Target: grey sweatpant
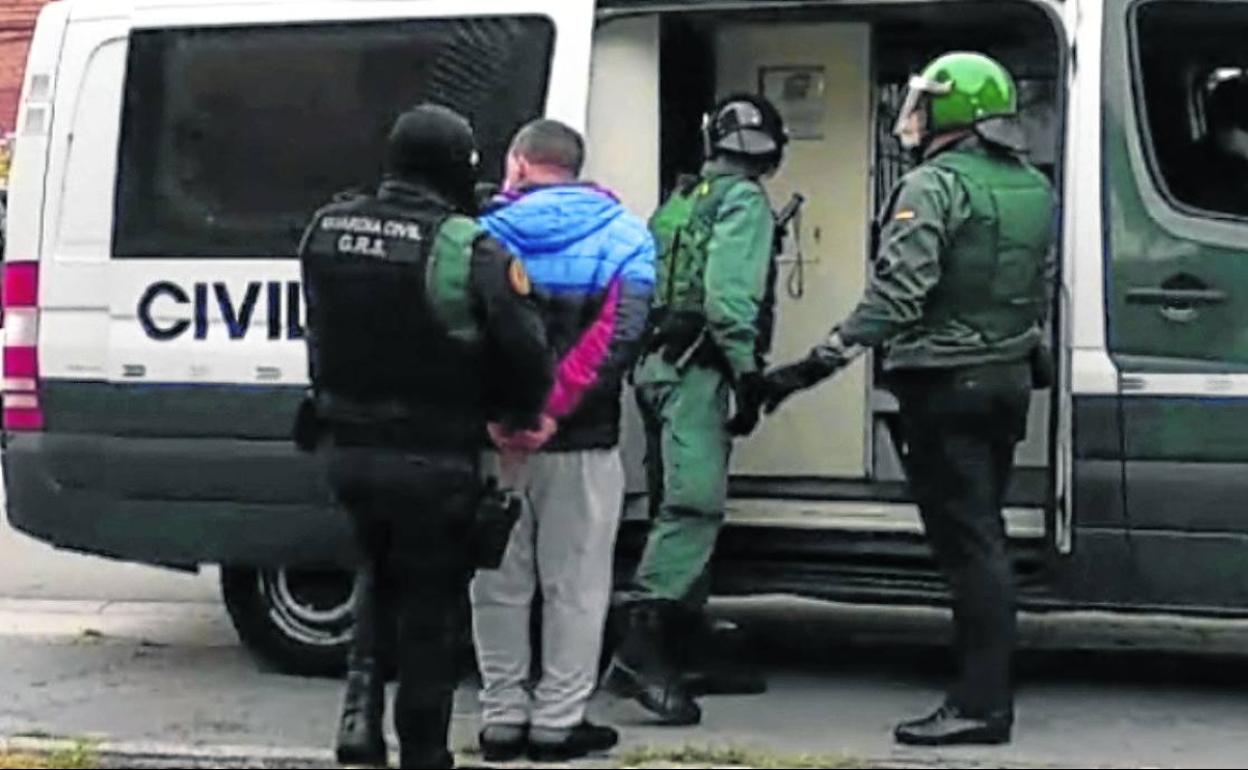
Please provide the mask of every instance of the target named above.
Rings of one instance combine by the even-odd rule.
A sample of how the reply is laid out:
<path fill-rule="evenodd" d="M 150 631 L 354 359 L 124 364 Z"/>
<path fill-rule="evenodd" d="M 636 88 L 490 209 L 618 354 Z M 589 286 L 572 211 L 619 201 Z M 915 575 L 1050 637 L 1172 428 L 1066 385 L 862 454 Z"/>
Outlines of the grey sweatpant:
<path fill-rule="evenodd" d="M 601 644 L 612 585 L 613 553 L 623 505 L 624 472 L 618 449 L 535 454 L 528 460 L 519 485 L 528 500 L 498 570 L 477 572 L 471 587 L 476 653 L 483 681 L 481 696 L 484 724 L 532 724 L 535 728 L 568 729 L 584 721 L 586 706 L 596 687 Z M 531 697 L 526 688 L 531 658 L 530 614 L 535 592 L 540 587 L 543 604 L 541 644 L 543 672 Z"/>

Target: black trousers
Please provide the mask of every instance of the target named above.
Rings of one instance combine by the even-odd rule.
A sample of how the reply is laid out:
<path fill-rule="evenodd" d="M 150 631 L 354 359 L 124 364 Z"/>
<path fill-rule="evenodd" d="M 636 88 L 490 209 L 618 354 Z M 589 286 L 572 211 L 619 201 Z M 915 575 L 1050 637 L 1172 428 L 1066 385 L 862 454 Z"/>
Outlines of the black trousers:
<path fill-rule="evenodd" d="M 447 747 L 454 692 L 459 682 L 458 648 L 466 622 L 465 599 L 471 572 L 468 540 L 480 488 L 475 456 L 412 454 L 392 450 L 333 448 L 330 457 L 330 479 L 338 500 L 351 515 L 364 561 L 357 584 L 362 592 L 357 598 L 357 629 L 351 656 L 380 659 L 391 646 L 398 666 L 399 684 L 394 706 L 394 719 L 403 767 L 453 767 L 453 758 Z M 397 628 L 397 640 L 383 638 Z"/>
<path fill-rule="evenodd" d="M 1030 364 L 1020 362 L 940 370 L 907 370 L 893 374 L 890 386 L 900 401 L 906 470 L 913 494 L 917 499 L 929 544 L 951 588 L 959 676 L 948 692 L 948 702 L 973 716 L 1012 708 L 1011 666 L 1016 634 L 1015 578 L 1007 553 L 1002 507 L 1018 443 L 1025 435 L 1032 383 Z"/>

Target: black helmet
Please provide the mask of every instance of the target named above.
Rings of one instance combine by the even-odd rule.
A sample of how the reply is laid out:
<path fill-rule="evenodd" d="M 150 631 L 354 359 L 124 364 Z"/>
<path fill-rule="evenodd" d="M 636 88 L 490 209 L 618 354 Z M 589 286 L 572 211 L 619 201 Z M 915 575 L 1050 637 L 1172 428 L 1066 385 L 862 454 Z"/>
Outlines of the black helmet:
<path fill-rule="evenodd" d="M 472 126 L 462 115 L 444 106 L 426 103 L 416 106 L 399 116 L 389 135 L 386 154 L 386 173 L 395 178 L 421 181 L 431 186 L 434 190 L 447 196 L 458 206 L 474 201 L 473 189 L 476 183 L 479 155 Z"/>
<path fill-rule="evenodd" d="M 728 154 L 764 160 L 773 165 L 778 165 L 788 140 L 788 134 L 779 111 L 767 99 L 750 94 L 734 94 L 720 101 L 704 119 L 703 129 L 708 155 Z"/>

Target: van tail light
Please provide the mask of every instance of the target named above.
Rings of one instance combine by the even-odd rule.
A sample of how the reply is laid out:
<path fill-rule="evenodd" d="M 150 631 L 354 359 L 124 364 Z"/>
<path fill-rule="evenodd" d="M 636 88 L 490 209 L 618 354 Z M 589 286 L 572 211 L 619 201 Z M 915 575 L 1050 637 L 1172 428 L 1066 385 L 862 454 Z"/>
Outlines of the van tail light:
<path fill-rule="evenodd" d="M 3 426 L 6 431 L 20 432 L 41 431 L 44 426 L 44 417 L 39 394 L 38 339 L 38 284 L 39 264 L 32 261 L 7 261 L 3 267 L 4 346 L 3 353 Z"/>

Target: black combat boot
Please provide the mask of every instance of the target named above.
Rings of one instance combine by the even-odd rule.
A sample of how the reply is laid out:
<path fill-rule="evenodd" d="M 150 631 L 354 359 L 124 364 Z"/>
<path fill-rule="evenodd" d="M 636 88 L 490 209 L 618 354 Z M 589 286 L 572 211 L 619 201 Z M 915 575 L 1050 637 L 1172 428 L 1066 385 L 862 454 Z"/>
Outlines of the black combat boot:
<path fill-rule="evenodd" d="M 662 724 L 677 726 L 697 725 L 701 718 L 701 710 L 686 689 L 667 649 L 668 634 L 667 626 L 674 609 L 671 602 L 646 601 L 636 603 L 628 609 L 628 630 L 606 673 L 604 686 L 616 695 L 636 700 L 641 706 L 657 716 Z"/>
<path fill-rule="evenodd" d="M 379 655 L 383 625 L 381 616 L 383 600 L 375 569 L 364 567 L 357 571 L 355 593 L 355 627 L 346 680 L 346 686 L 336 743 L 336 758 L 340 764 L 384 767 L 388 764 L 387 750 L 383 730 L 386 673 Z"/>
<path fill-rule="evenodd" d="M 375 660 L 353 657 L 347 675 L 346 689 L 336 742 L 336 756 L 339 763 L 347 765 L 387 766 L 387 749 L 383 732 L 384 702 L 384 677 Z"/>
<path fill-rule="evenodd" d="M 672 629 L 673 637 L 670 643 L 686 689 L 695 697 L 710 695 L 757 695 L 767 692 L 767 684 L 763 675 L 753 663 L 748 640 L 739 626 L 728 621 L 712 619 L 703 609 L 682 609 Z"/>

